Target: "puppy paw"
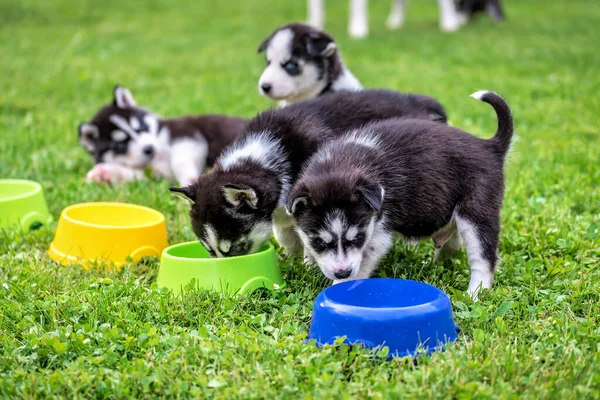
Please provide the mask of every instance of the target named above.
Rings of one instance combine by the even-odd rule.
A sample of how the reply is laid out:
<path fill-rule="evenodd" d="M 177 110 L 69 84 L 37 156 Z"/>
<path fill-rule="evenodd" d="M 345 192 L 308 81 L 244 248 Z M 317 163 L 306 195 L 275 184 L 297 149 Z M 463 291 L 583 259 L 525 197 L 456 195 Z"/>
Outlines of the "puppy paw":
<path fill-rule="evenodd" d="M 129 168 L 117 165 L 100 163 L 94 166 L 94 168 L 88 172 L 86 179 L 87 183 L 109 183 L 128 182 L 143 178 L 143 171 L 136 171 Z"/>

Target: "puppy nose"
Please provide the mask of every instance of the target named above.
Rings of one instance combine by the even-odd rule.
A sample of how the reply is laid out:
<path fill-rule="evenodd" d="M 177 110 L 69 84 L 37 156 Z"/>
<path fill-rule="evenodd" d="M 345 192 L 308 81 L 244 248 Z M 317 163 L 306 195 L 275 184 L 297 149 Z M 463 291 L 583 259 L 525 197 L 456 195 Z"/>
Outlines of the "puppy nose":
<path fill-rule="evenodd" d="M 336 271 L 335 270 L 334 276 L 338 279 L 343 279 L 348 278 L 351 274 L 352 270 L 350 269 L 341 269 Z"/>
<path fill-rule="evenodd" d="M 154 147 L 150 145 L 146 145 L 148 146 L 144 146 L 142 150 L 145 155 L 149 156 L 153 156 L 155 151 Z"/>
<path fill-rule="evenodd" d="M 261 89 L 262 89 L 264 93 L 268 94 L 272 88 L 272 85 L 268 83 L 264 83 L 262 84 L 261 85 Z"/>

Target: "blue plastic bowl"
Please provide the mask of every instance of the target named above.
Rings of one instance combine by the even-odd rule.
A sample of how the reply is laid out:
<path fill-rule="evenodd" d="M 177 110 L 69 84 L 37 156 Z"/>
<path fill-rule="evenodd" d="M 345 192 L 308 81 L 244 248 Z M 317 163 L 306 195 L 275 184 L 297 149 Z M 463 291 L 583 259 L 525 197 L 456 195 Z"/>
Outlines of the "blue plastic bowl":
<path fill-rule="evenodd" d="M 388 346 L 390 356 L 413 356 L 420 352 L 430 352 L 442 349 L 444 345 L 455 340 L 460 329 L 454 324 L 451 303 L 447 295 L 437 288 L 421 282 L 395 279 L 367 279 L 344 282 L 324 289 L 317 297 L 314 304 L 314 309 L 308 338 L 316 341 L 317 345 L 333 344 L 336 339 L 345 336 L 344 342 L 350 345 L 362 345 L 368 348 L 374 348 L 378 346 Z"/>

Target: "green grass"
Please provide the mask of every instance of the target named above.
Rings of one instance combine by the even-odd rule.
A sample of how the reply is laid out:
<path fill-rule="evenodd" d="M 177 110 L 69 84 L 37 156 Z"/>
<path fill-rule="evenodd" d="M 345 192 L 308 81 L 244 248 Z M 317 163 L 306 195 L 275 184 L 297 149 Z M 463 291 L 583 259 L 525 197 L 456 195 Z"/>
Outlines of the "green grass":
<path fill-rule="evenodd" d="M 417 366 L 406 360 L 380 361 L 367 350 L 338 345 L 320 350 L 304 343 L 314 298 L 327 284 L 318 272 L 305 270 L 296 260 L 281 259 L 286 288 L 279 292 L 232 300 L 209 292 L 191 291 L 178 298 L 156 287 L 158 260 L 129 266 L 118 272 L 58 267 L 45 254 L 54 226 L 23 235 L 11 230 L 0 234 L 0 398 L 154 398 L 158 397 L 273 398 L 593 398 L 600 398 L 600 73 L 600 9 L 594 0 L 506 1 L 509 22 L 497 27 L 484 17 L 454 35 L 439 33 L 435 1 L 411 1 L 404 30 L 390 33 L 383 26 L 389 2 L 371 2 L 372 32 L 367 40 L 353 41 L 346 36 L 346 1 L 328 2 L 329 17 L 328 28 L 338 39 L 346 63 L 366 87 L 382 87 L 430 94 L 445 104 L 452 124 L 483 137 L 491 136 L 496 125 L 492 109 L 467 97 L 478 89 L 492 89 L 504 95 L 513 107 L 519 138 L 508 162 L 501 242 L 502 261 L 493 289 L 474 304 L 464 294 L 470 273 L 464 253 L 443 265 L 432 265 L 433 246 L 426 242 L 415 248 L 397 244 L 377 274 L 426 281 L 450 293 L 462 334 L 444 353 L 423 358 Z M 53 215 L 71 203 L 102 200 L 124 201 L 151 206 L 167 214 L 170 243 L 193 239 L 184 204 L 171 197 L 163 180 L 112 187 L 87 186 L 83 179 L 92 162 L 76 141 L 76 126 L 109 100 L 114 83 L 130 86 L 139 103 L 163 115 L 214 112 L 251 117 L 271 104 L 259 96 L 255 87 L 265 61 L 255 51 L 261 40 L 277 25 L 305 18 L 305 1 L 230 0 L 208 1 L 66 1 L 0 0 L 0 177 L 33 179 L 42 183 Z"/>

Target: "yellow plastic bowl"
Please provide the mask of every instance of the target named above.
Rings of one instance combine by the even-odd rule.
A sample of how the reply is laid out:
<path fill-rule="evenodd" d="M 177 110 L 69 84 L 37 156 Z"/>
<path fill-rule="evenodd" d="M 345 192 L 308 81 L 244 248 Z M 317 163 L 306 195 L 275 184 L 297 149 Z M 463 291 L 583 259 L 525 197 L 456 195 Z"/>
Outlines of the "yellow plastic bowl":
<path fill-rule="evenodd" d="M 109 263 L 116 267 L 120 267 L 130 259 L 135 262 L 146 256 L 160 256 L 164 248 L 168 247 L 165 219 L 163 214 L 150 208 L 132 204 L 120 203 L 101 202 L 71 205 L 63 210 L 60 217 L 54 239 L 48 251 L 50 258 L 63 265 L 80 264 L 86 266 L 96 263 Z"/>

